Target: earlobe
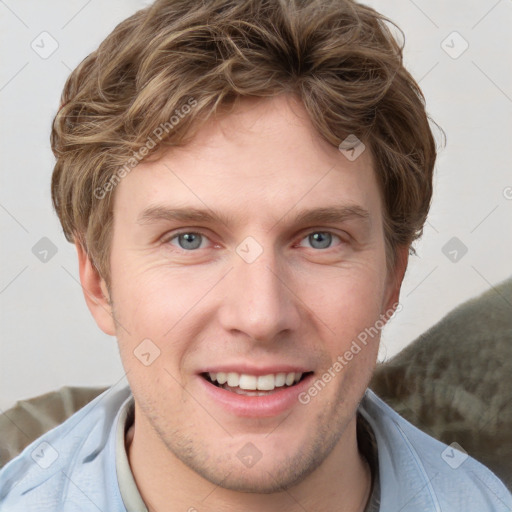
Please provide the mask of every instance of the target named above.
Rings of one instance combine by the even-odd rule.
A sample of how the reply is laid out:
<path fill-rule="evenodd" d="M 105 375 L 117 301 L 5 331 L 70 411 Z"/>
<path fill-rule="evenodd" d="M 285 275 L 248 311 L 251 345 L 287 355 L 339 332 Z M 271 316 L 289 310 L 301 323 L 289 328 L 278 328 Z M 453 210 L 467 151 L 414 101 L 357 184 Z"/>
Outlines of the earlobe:
<path fill-rule="evenodd" d="M 105 281 L 100 275 L 98 271 L 91 261 L 87 252 L 79 242 L 75 242 L 75 246 L 78 254 L 80 279 L 86 303 L 97 324 L 103 332 L 114 337 L 116 333 L 114 318 L 113 318 L 111 301 Z"/>

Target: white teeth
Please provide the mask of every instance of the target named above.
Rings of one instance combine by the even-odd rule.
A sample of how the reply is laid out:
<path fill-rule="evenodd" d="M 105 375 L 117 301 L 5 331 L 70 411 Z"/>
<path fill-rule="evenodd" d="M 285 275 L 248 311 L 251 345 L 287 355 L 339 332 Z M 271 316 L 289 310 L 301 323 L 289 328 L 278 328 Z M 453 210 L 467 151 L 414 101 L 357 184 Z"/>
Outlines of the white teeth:
<path fill-rule="evenodd" d="M 217 372 L 219 373 L 210 372 L 209 376 L 212 381 L 221 385 L 226 384 L 230 387 L 239 387 L 240 389 L 252 391 L 271 391 L 279 387 L 290 386 L 299 381 L 303 374 L 293 372 L 287 373 L 269 374 L 260 376 L 256 376 L 247 374 L 240 374 L 233 372 L 226 373 L 224 372 Z"/>
<path fill-rule="evenodd" d="M 239 382 L 238 386 L 242 389 L 249 390 L 255 390 L 257 389 L 258 379 L 256 376 L 246 375 L 247 374 L 242 374 L 239 378 Z"/>
<path fill-rule="evenodd" d="M 227 382 L 228 386 L 233 387 L 238 387 L 239 385 L 239 374 L 232 372 L 231 372 L 227 374 Z"/>
<path fill-rule="evenodd" d="M 275 385 L 275 376 L 271 374 L 267 375 L 261 376 L 259 376 L 257 380 L 257 386 L 258 390 L 264 390 L 269 391 L 273 390 L 276 386 Z"/>
<path fill-rule="evenodd" d="M 220 372 L 216 374 L 214 373 L 210 373 L 209 375 L 213 382 L 214 381 L 216 380 L 219 384 L 223 384 L 227 382 L 227 374 L 223 372 Z"/>
<path fill-rule="evenodd" d="M 295 373 L 288 373 L 286 376 L 286 385 L 290 386 L 294 383 L 295 379 Z"/>
<path fill-rule="evenodd" d="M 285 385 L 286 381 L 286 374 L 284 373 L 278 373 L 275 377 L 275 387 L 281 387 Z"/>

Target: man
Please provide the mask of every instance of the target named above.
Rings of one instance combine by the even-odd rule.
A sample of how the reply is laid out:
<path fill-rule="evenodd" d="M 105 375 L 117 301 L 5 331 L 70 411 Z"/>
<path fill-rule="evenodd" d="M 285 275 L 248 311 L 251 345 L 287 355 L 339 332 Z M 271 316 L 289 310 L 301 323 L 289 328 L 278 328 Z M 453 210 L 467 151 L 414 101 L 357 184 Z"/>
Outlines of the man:
<path fill-rule="evenodd" d="M 1 510 L 206 511 L 351 511 L 510 510 L 512 499 L 500 480 L 471 457 L 456 468 L 446 462 L 446 446 L 413 427 L 366 389 L 377 359 L 380 330 L 396 310 L 411 243 L 420 235 L 431 201 L 435 146 L 419 88 L 402 65 L 401 51 L 379 13 L 350 1 L 160 1 L 123 22 L 70 76 L 52 130 L 52 146 L 57 159 L 52 182 L 53 201 L 68 240 L 75 242 L 85 300 L 100 329 L 116 337 L 130 387 L 113 387 L 22 452 L 0 472 Z"/>

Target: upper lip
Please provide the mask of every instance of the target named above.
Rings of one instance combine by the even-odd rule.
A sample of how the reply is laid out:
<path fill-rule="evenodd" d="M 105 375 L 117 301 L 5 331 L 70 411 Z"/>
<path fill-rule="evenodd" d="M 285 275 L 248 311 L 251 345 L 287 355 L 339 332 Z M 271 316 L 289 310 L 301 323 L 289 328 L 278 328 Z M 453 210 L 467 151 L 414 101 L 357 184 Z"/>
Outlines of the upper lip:
<path fill-rule="evenodd" d="M 264 366 L 256 366 L 242 363 L 240 364 L 229 364 L 211 365 L 199 371 L 198 374 L 207 373 L 234 373 L 259 376 L 282 373 L 304 373 L 311 372 L 311 369 L 300 365 L 279 364 Z"/>

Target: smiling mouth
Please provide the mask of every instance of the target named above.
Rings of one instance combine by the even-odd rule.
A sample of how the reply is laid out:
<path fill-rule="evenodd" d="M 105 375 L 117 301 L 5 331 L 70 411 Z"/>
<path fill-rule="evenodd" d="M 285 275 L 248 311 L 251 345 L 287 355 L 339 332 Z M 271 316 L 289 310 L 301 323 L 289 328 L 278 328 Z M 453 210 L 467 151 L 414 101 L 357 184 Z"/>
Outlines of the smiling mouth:
<path fill-rule="evenodd" d="M 199 374 L 211 384 L 222 389 L 241 395 L 250 396 L 266 396 L 294 386 L 301 382 L 314 372 L 297 373 L 293 372 L 287 373 L 281 373 L 258 376 L 244 374 L 240 374 L 232 372 L 228 373 L 221 372 L 217 373 L 209 372 Z"/>

